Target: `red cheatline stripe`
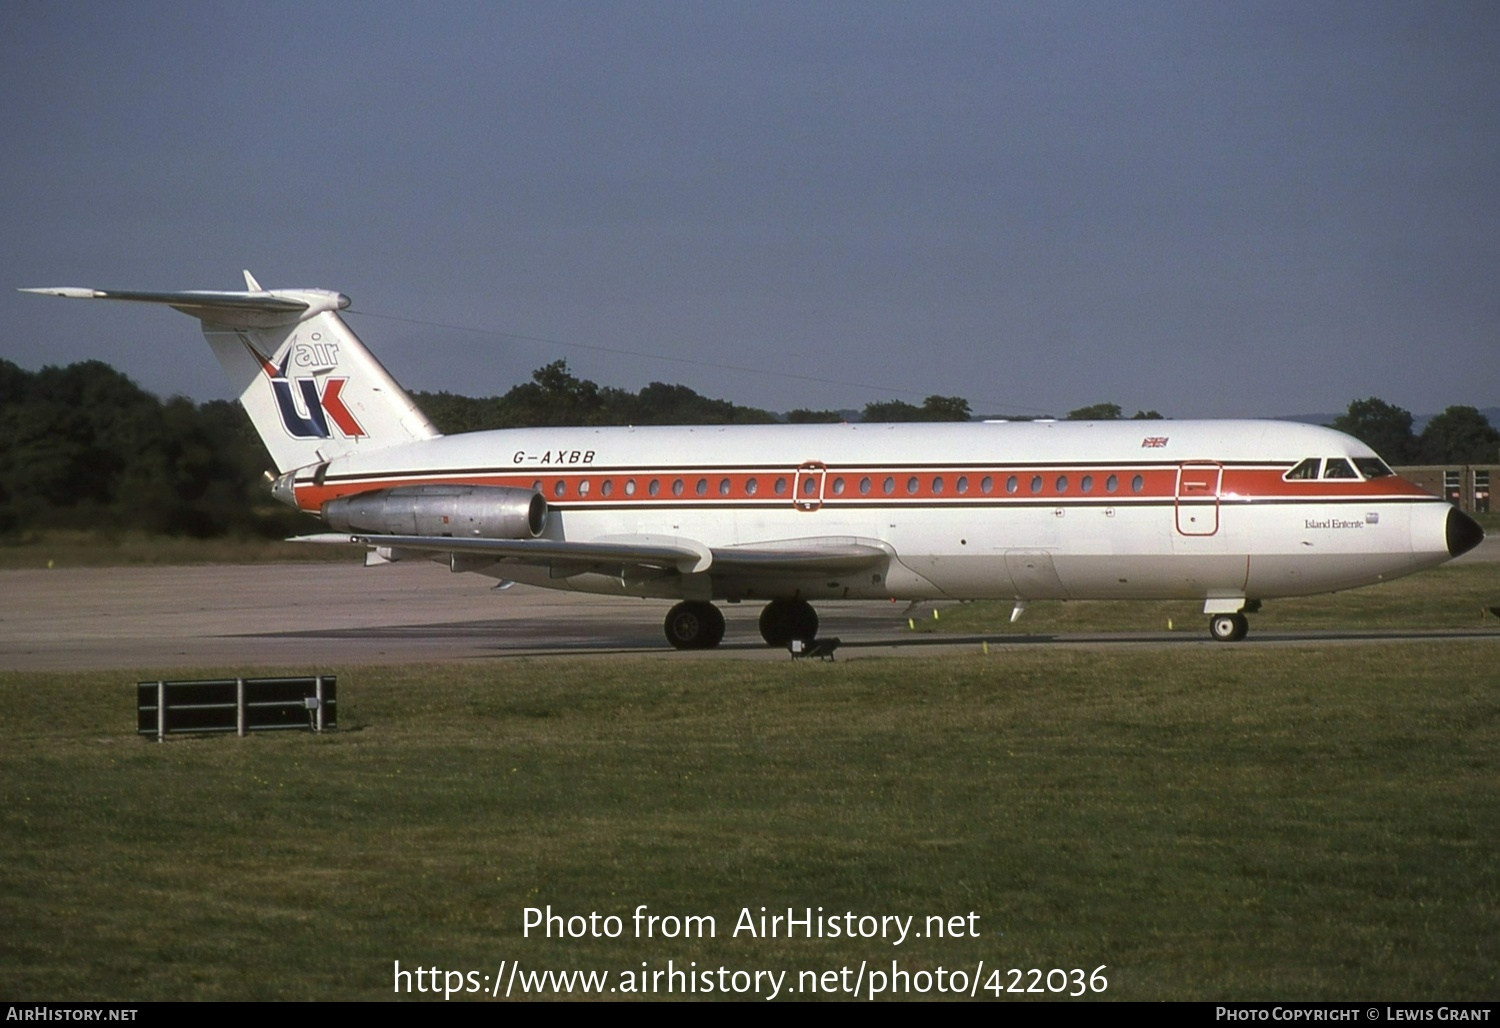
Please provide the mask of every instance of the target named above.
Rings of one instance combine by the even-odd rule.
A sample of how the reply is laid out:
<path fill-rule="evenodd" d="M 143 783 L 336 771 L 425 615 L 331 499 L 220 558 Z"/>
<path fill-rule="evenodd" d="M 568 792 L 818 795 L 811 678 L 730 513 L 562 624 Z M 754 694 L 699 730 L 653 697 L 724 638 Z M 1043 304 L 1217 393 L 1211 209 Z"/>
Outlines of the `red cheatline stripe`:
<path fill-rule="evenodd" d="M 697 506 L 735 503 L 773 507 L 799 499 L 831 505 L 932 504 L 1070 502 L 1214 501 L 1210 482 L 1179 475 L 1176 466 L 1153 469 L 1070 468 L 1067 472 L 1007 469 L 986 475 L 969 469 L 957 476 L 910 468 L 865 474 L 815 471 L 796 473 L 781 468 L 752 475 L 740 469 L 731 473 L 670 471 L 653 474 L 621 474 L 582 469 L 550 474 L 419 474 L 342 479 L 322 486 L 298 485 L 297 492 L 301 504 L 310 510 L 337 496 L 417 484 L 447 484 L 536 489 L 550 502 L 607 502 L 614 506 L 691 503 Z M 1283 481 L 1278 469 L 1224 469 L 1216 498 L 1222 503 L 1379 501 L 1427 497 L 1426 493 L 1401 479 Z M 1106 486 L 1111 476 L 1117 481 L 1114 492 Z M 1137 475 L 1142 483 L 1139 492 L 1132 486 Z"/>

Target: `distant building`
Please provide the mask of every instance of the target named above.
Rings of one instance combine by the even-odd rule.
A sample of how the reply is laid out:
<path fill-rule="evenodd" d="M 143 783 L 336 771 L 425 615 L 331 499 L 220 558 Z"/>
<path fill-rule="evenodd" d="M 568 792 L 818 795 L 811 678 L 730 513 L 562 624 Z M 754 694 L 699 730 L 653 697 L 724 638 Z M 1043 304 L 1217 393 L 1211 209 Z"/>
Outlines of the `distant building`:
<path fill-rule="evenodd" d="M 1443 498 L 1466 512 L 1485 513 L 1491 510 L 1491 482 L 1500 482 L 1500 465 L 1419 465 L 1393 468 L 1397 474 L 1435 495 Z"/>

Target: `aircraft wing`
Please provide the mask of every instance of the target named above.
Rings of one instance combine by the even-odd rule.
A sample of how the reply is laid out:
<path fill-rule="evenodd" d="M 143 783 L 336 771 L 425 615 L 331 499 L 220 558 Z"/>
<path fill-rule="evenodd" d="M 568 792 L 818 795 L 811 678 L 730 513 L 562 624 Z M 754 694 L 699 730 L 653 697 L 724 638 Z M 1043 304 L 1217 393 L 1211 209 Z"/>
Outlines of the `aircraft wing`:
<path fill-rule="evenodd" d="M 586 542 L 544 539 L 495 539 L 329 533 L 300 537 L 296 541 L 355 544 L 416 552 L 462 554 L 549 568 L 558 578 L 586 572 L 620 575 L 631 569 L 650 569 L 658 572 L 786 575 L 790 573 L 846 573 L 879 566 L 892 557 L 894 553 L 872 542 L 843 537 L 822 537 L 712 548 L 677 537 L 625 536 Z"/>
<path fill-rule="evenodd" d="M 741 574 L 803 572 L 836 574 L 853 572 L 875 567 L 894 557 L 894 551 L 872 541 L 843 537 L 816 537 L 765 543 L 712 548 L 713 570 L 728 571 Z"/>

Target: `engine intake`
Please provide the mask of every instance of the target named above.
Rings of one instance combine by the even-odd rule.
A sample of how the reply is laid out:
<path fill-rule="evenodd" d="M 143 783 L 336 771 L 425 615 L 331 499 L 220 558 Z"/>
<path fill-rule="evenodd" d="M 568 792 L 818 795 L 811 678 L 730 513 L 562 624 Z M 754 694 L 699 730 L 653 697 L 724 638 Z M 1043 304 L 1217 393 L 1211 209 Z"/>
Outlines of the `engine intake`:
<path fill-rule="evenodd" d="M 515 488 L 451 485 L 406 486 L 346 496 L 324 503 L 321 516 L 334 530 L 359 533 L 474 538 L 513 539 L 541 536 L 548 521 L 548 505 L 539 492 Z"/>

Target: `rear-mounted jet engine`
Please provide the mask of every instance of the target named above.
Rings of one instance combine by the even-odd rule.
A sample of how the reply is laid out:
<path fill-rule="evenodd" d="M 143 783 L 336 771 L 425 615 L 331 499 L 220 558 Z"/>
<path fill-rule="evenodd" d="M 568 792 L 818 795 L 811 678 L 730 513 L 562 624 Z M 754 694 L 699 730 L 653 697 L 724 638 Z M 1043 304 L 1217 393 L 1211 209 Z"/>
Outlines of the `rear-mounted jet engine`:
<path fill-rule="evenodd" d="M 548 522 L 548 507 L 543 495 L 534 491 L 503 487 L 448 485 L 427 485 L 399 487 L 342 497 L 323 504 L 322 518 L 338 532 L 465 538 L 516 539 L 541 536 Z"/>

